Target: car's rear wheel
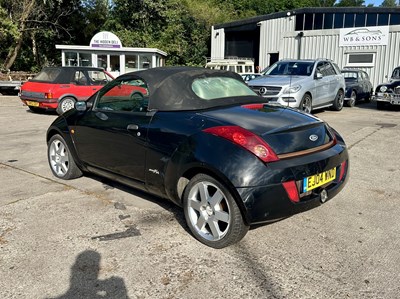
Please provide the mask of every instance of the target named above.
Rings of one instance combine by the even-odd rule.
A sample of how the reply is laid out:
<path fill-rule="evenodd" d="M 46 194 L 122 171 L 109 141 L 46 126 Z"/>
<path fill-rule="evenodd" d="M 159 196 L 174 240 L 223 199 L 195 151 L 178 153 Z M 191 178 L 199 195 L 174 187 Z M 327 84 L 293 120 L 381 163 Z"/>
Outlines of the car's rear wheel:
<path fill-rule="evenodd" d="M 305 94 L 302 99 L 300 104 L 299 109 L 307 113 L 311 113 L 312 109 L 312 99 L 310 94 Z"/>
<path fill-rule="evenodd" d="M 334 100 L 332 108 L 334 109 L 332 110 L 338 111 L 342 110 L 344 102 L 344 93 L 342 89 L 338 90 L 337 94 Z"/>
<path fill-rule="evenodd" d="M 76 101 L 74 98 L 70 97 L 64 97 L 59 103 L 57 109 L 57 113 L 60 114 L 61 114 L 73 108 L 74 108 L 75 103 Z"/>
<path fill-rule="evenodd" d="M 351 93 L 350 99 L 347 101 L 346 102 L 346 106 L 350 107 L 354 107 L 356 102 L 357 95 L 355 91 L 353 90 Z"/>
<path fill-rule="evenodd" d="M 233 197 L 227 188 L 213 177 L 203 174 L 198 174 L 191 179 L 187 186 L 183 195 L 184 212 L 186 220 L 190 230 L 197 239 L 208 246 L 215 248 L 223 248 L 239 241 L 245 236 L 249 228 L 244 222 L 240 210 Z"/>
<path fill-rule="evenodd" d="M 54 175 L 58 178 L 66 180 L 73 179 L 82 176 L 82 171 L 78 168 L 64 139 L 58 134 L 52 136 L 48 143 L 48 161 L 51 169 Z"/>

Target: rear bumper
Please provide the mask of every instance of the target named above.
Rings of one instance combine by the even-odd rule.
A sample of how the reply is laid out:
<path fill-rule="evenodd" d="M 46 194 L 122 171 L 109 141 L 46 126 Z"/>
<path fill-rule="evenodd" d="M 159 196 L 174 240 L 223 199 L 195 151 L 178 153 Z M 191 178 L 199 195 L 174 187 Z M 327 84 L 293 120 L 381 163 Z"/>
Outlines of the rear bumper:
<path fill-rule="evenodd" d="M 24 105 L 37 108 L 46 109 L 52 110 L 57 109 L 58 105 L 58 100 L 56 99 L 45 99 L 47 100 L 39 99 L 41 100 L 34 99 L 30 99 L 22 98 L 21 96 L 21 100 L 24 104 Z"/>
<path fill-rule="evenodd" d="M 249 224 L 254 224 L 270 222 L 289 217 L 293 215 L 316 207 L 336 196 L 346 185 L 349 175 L 349 167 L 348 154 L 346 148 L 343 151 L 324 159 L 304 164 L 293 164 L 289 167 L 290 171 L 285 167 L 285 175 L 280 176 L 288 181 L 293 180 L 297 182 L 297 191 L 300 198 L 298 202 L 295 202 L 290 199 L 282 183 L 278 183 L 268 184 L 261 186 L 241 188 L 236 189 L 243 201 L 245 208 L 245 218 Z M 302 186 L 303 179 L 311 175 L 323 172 L 336 166 L 337 175 L 335 180 L 325 185 L 316 188 L 306 193 L 303 193 Z M 343 161 L 346 161 L 342 177 L 339 177 Z M 325 193 L 328 197 L 321 200 L 321 192 Z"/>

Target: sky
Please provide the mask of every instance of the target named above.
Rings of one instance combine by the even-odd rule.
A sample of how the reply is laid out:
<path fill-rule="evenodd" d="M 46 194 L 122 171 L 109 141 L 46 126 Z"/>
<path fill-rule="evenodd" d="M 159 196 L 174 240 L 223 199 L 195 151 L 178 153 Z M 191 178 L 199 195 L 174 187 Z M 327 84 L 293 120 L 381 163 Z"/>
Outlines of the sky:
<path fill-rule="evenodd" d="M 378 6 L 382 4 L 383 0 L 365 0 L 365 5 L 372 4 L 375 6 Z"/>

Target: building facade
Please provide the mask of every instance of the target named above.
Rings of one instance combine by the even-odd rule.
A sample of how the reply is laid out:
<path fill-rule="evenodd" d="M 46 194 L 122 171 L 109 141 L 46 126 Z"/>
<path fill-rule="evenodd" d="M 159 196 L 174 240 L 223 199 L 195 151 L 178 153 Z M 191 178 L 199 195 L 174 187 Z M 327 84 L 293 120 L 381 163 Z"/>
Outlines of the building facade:
<path fill-rule="evenodd" d="M 225 57 L 229 56 L 252 57 L 261 69 L 267 67 L 276 61 L 285 58 L 304 59 L 327 58 L 336 62 L 340 68 L 355 68 L 364 70 L 368 73 L 374 86 L 381 82 L 386 81 L 394 68 L 400 65 L 400 9 L 376 7 L 351 8 L 307 8 L 284 12 L 281 12 L 213 26 L 211 34 L 211 57 Z"/>
<path fill-rule="evenodd" d="M 156 67 L 165 66 L 166 53 L 158 49 L 152 48 L 137 48 L 123 47 L 119 38 L 111 32 L 99 32 L 92 38 L 89 46 L 63 45 L 56 45 L 56 49 L 61 50 L 62 66 L 86 66 L 101 67 L 108 71 L 115 77 L 125 73 Z"/>

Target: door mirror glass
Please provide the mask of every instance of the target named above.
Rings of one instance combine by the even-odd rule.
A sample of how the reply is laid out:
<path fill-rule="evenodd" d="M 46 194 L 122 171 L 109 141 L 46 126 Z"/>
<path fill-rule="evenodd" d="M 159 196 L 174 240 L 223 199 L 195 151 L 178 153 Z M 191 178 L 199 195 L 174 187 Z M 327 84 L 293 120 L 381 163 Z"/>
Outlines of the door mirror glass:
<path fill-rule="evenodd" d="M 79 101 L 75 103 L 75 109 L 78 111 L 82 111 L 80 112 L 86 111 L 88 107 L 87 108 L 87 103 L 84 101 Z"/>

